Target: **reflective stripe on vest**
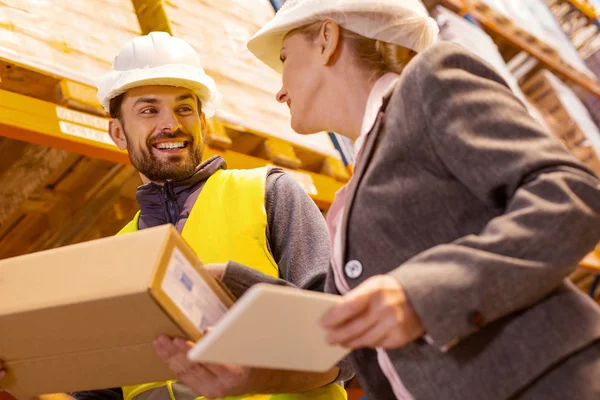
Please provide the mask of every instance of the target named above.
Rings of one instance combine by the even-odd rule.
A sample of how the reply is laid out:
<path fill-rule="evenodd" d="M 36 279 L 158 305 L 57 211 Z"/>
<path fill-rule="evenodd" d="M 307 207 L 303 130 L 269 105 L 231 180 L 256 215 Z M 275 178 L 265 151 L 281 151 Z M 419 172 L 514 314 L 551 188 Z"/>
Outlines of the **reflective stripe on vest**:
<path fill-rule="evenodd" d="M 205 264 L 222 263 L 232 260 L 253 268 L 273 277 L 279 277 L 278 267 L 268 249 L 266 236 L 267 220 L 265 204 L 266 178 L 268 167 L 249 170 L 218 170 L 207 180 L 191 210 L 181 235 Z M 237 397 L 228 397 L 227 400 L 293 400 L 322 399 L 343 400 L 347 398 L 345 390 L 336 383 L 321 388 L 299 394 L 271 395 L 257 395 Z M 141 393 L 165 386 L 170 386 L 170 381 L 133 386 L 123 387 L 124 400 L 132 400 Z M 138 231 L 139 213 L 117 234 L 123 234 Z M 175 400 L 171 389 L 169 391 L 171 400 Z"/>

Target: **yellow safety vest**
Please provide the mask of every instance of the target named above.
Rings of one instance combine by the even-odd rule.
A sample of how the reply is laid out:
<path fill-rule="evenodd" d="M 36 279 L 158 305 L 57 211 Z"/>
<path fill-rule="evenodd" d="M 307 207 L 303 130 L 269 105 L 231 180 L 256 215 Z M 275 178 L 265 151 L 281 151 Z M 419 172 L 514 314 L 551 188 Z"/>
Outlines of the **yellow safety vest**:
<path fill-rule="evenodd" d="M 266 239 L 267 219 L 265 207 L 265 198 L 267 167 L 249 170 L 219 170 L 208 179 L 192 208 L 181 235 L 205 264 L 222 263 L 232 260 L 251 267 L 273 277 L 279 277 L 279 270 L 268 248 Z M 347 399 L 346 391 L 336 383 L 318 389 L 298 394 L 266 395 L 254 395 L 238 397 L 228 397 L 227 400 L 243 399 L 248 400 L 343 400 Z M 123 387 L 124 400 L 132 400 L 145 391 L 167 386 L 172 400 L 176 400 L 172 388 L 172 381 Z M 138 231 L 139 213 L 117 235 Z"/>

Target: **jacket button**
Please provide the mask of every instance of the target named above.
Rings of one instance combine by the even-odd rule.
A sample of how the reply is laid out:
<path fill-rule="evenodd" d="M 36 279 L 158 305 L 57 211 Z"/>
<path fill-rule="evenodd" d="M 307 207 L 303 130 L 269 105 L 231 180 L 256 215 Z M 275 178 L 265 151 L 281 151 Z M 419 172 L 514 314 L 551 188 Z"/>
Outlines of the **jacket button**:
<path fill-rule="evenodd" d="M 362 273 L 363 271 L 363 267 L 361 263 L 359 261 L 355 260 L 351 260 L 345 264 L 344 271 L 347 277 L 354 279 L 358 278 Z"/>
<path fill-rule="evenodd" d="M 483 317 L 479 311 L 471 311 L 468 316 L 469 323 L 474 325 L 478 327 L 482 327 L 483 326 L 485 322 Z"/>

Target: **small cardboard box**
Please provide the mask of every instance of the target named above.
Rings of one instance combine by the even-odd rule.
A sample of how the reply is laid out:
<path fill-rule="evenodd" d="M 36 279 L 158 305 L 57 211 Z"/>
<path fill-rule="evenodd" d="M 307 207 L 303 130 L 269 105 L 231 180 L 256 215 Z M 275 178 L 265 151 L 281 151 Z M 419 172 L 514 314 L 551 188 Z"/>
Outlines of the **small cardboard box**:
<path fill-rule="evenodd" d="M 97 240 L 0 261 L 0 358 L 7 366 L 8 376 L 0 382 L 0 387 L 21 400 L 42 394 L 107 388 L 172 379 L 173 375 L 155 354 L 151 341 L 161 334 L 198 340 L 206 326 L 214 325 L 233 303 L 231 294 L 203 268 L 199 259 L 170 224 L 125 235 Z"/>

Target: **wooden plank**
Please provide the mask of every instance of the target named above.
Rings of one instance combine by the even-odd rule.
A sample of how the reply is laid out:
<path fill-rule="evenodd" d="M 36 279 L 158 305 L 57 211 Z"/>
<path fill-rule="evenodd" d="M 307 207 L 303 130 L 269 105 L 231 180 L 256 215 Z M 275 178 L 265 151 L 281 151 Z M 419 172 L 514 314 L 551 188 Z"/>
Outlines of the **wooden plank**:
<path fill-rule="evenodd" d="M 518 38 L 532 48 L 539 50 L 548 57 L 553 58 L 556 62 L 560 62 L 560 56 L 555 48 L 547 44 L 540 39 L 518 26 L 507 16 L 499 12 L 492 7 L 478 0 L 466 0 L 463 2 L 467 5 L 469 14 L 476 14 L 478 19 L 483 18 L 488 22 L 493 24 L 506 35 L 512 36 Z"/>
<path fill-rule="evenodd" d="M 35 250 L 41 244 L 54 234 L 64 229 L 67 221 L 72 221 L 73 216 L 84 203 L 88 192 L 115 164 L 102 160 L 76 158 L 76 162 L 72 162 L 67 169 L 63 168 L 58 170 L 56 176 L 51 176 L 49 182 L 29 197 L 33 199 L 46 196 L 51 199 L 51 204 L 46 204 L 46 207 L 33 203 L 29 210 L 30 203 L 25 201 L 20 213 L 21 217 L 17 222 L 3 231 L 1 242 L 11 249 L 0 249 L 0 256 L 5 257 L 28 253 Z M 47 190 L 52 194 L 43 194 Z M 35 210 L 36 206 L 39 210 Z"/>
<path fill-rule="evenodd" d="M 163 0 L 132 0 L 140 25 L 143 34 L 146 35 L 154 31 L 162 31 L 172 34 L 172 30 L 170 26 L 170 22 L 166 14 L 164 7 Z"/>
<path fill-rule="evenodd" d="M 65 393 L 58 393 L 56 394 L 49 394 L 37 396 L 33 399 L 36 400 L 74 400 L 74 398 L 69 395 Z"/>
<path fill-rule="evenodd" d="M 6 138 L 0 138 L 0 153 L 3 157 L 0 157 L 0 174 L 4 173 L 8 169 L 17 161 L 23 157 L 23 153 L 29 144 L 25 142 L 10 139 Z"/>
<path fill-rule="evenodd" d="M 69 110 L 54 104 L 11 92 L 0 90 L 0 134 L 5 137 L 55 148 L 120 163 L 128 163 L 127 153 L 119 150 L 112 142 L 107 131 L 108 120 L 90 115 Z"/>
<path fill-rule="evenodd" d="M 350 179 L 350 175 L 347 169 L 342 161 L 338 159 L 328 157 L 324 160 L 321 172 L 325 175 L 331 176 L 337 180 L 342 182 L 346 182 Z"/>
<path fill-rule="evenodd" d="M 44 244 L 56 235 L 61 235 L 63 231 L 67 228 L 64 221 L 73 221 L 68 225 L 80 225 L 80 221 L 76 220 L 75 216 L 78 212 L 86 203 L 97 192 L 97 188 L 102 185 L 115 167 L 121 167 L 121 165 L 116 164 L 103 160 L 83 158 L 76 164 L 54 184 L 53 192 L 62 199 L 69 199 L 62 202 L 58 202 L 52 210 L 44 214 L 44 222 L 47 224 L 48 228 L 42 235 L 38 236 L 36 241 L 32 242 L 27 252 L 38 251 L 42 249 L 52 248 Z"/>
<path fill-rule="evenodd" d="M 556 74 L 582 87 L 600 98 L 600 83 L 596 80 L 575 69 L 562 60 L 558 60 L 543 48 L 539 48 L 533 43 L 528 42 L 531 38 L 517 35 L 513 32 L 507 31 L 495 21 L 484 14 L 470 7 L 467 12 L 482 25 L 495 41 L 500 37 L 513 46 L 526 52 L 535 58 L 547 68 L 551 70 Z M 465 10 L 465 2 L 461 0 L 439 0 L 441 4 L 455 11 L 460 10 Z"/>
<path fill-rule="evenodd" d="M 30 144 L 24 150 L 20 158 L 8 169 L 0 175 L 0 182 L 2 182 L 3 192 L 2 198 L 0 202 L 0 224 L 4 223 L 16 212 L 21 208 L 25 200 L 46 181 L 50 174 L 68 158 L 67 152 L 57 149 L 37 145 Z"/>
<path fill-rule="evenodd" d="M 256 155 L 259 157 L 268 159 L 277 165 L 293 169 L 297 169 L 302 166 L 302 162 L 297 156 L 291 143 L 273 138 L 264 141 L 260 147 Z"/>
<path fill-rule="evenodd" d="M 225 150 L 230 149 L 233 143 L 231 138 L 227 134 L 225 127 L 218 121 L 214 119 L 209 119 L 207 122 L 206 144 L 212 147 Z"/>
<path fill-rule="evenodd" d="M 112 205 L 119 196 L 123 185 L 129 178 L 137 176 L 137 172 L 132 166 L 114 165 L 101 181 L 97 181 L 95 187 L 85 194 L 85 200 L 72 216 L 71 223 L 64 225 L 63 229 L 54 232 L 46 238 L 35 245 L 30 251 L 39 251 L 62 246 L 73 243 L 79 242 L 78 238 L 87 234 L 93 229 L 94 223 L 103 212 Z"/>
<path fill-rule="evenodd" d="M 37 241 L 51 229 L 47 223 L 45 218 L 47 214 L 22 214 L 0 238 L 0 259 L 18 256 L 29 253 L 29 249 L 33 243 Z"/>
<path fill-rule="evenodd" d="M 580 262 L 579 267 L 595 273 L 599 273 L 600 275 L 600 254 L 597 252 L 593 252 L 589 254 Z"/>
<path fill-rule="evenodd" d="M 424 0 L 423 2 L 427 9 L 430 10 L 439 5 L 441 5 L 449 9 L 462 15 L 462 11 L 465 11 L 465 7 L 464 3 L 460 0 Z"/>
<path fill-rule="evenodd" d="M 588 18 L 593 21 L 597 18 L 598 15 L 597 10 L 595 10 L 593 6 L 588 3 L 587 1 L 575 0 L 566 0 L 566 1 Z"/>
<path fill-rule="evenodd" d="M 576 285 L 590 275 L 590 271 L 581 268 L 577 268 L 574 272 L 570 274 L 569 279 Z"/>
<path fill-rule="evenodd" d="M 71 167 L 66 173 L 61 176 L 60 180 L 54 182 L 54 191 L 61 193 L 66 194 L 71 196 L 73 201 L 75 202 L 88 196 L 88 191 L 96 185 L 99 180 L 103 179 L 106 175 L 113 168 L 115 164 L 105 160 L 84 157 Z"/>
<path fill-rule="evenodd" d="M 358 388 L 350 388 L 352 389 L 347 389 L 348 400 L 359 400 L 365 396 L 365 392 L 362 389 Z"/>
<path fill-rule="evenodd" d="M 0 58 L 0 89 L 9 91 L 33 97 L 47 101 L 54 101 L 58 98 L 55 90 L 58 80 L 54 77 L 18 65 L 10 61 L 6 60 Z"/>
<path fill-rule="evenodd" d="M 60 174 L 60 178 L 52 177 L 49 181 L 53 184 L 46 184 L 26 200 L 17 215 L 0 227 L 0 259 L 16 256 L 45 249 L 52 238 L 62 236 L 63 242 L 60 246 L 113 235 L 131 219 L 137 210 L 135 195 L 136 188 L 141 182 L 139 175 L 132 167 L 114 164 L 101 160 L 82 159 Z M 102 204 L 88 205 L 96 198 L 97 193 L 113 184 L 110 173 L 115 167 L 131 169 L 131 177 L 124 182 L 114 201 L 107 200 Z M 93 222 L 88 223 L 79 217 L 87 206 Z M 79 230 L 76 234 L 68 238 L 66 234 L 69 229 Z M 95 176 L 90 179 L 92 172 Z"/>
<path fill-rule="evenodd" d="M 97 99 L 96 95 L 97 89 L 75 82 L 63 78 L 58 84 L 59 102 L 66 107 L 88 112 L 102 116 L 106 116 L 106 112 Z"/>
<path fill-rule="evenodd" d="M 8 393 L 9 392 L 0 391 L 0 400 L 16 400 L 13 396 Z"/>

